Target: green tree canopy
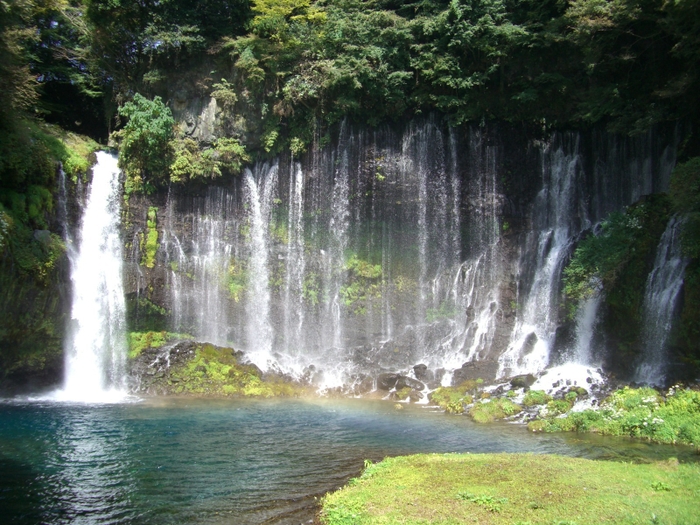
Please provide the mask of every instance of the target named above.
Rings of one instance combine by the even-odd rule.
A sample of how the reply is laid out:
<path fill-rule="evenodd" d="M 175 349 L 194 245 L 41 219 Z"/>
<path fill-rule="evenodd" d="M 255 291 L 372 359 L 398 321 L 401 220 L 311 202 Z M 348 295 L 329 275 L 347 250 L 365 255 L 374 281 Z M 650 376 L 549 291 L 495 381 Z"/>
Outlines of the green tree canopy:
<path fill-rule="evenodd" d="M 151 101 L 137 92 L 131 101 L 119 107 L 119 115 L 128 119 L 126 125 L 114 134 L 120 145 L 119 164 L 127 176 L 127 192 L 138 190 L 152 191 L 157 187 L 167 182 L 169 168 L 173 158 L 174 120 L 170 110 L 158 96 Z"/>

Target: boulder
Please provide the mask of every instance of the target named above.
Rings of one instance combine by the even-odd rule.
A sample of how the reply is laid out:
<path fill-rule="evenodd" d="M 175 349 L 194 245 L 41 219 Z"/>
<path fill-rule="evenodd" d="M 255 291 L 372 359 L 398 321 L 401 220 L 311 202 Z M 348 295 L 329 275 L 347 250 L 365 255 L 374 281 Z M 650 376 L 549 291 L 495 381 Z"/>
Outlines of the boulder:
<path fill-rule="evenodd" d="M 407 387 L 411 388 L 411 389 L 420 391 L 424 389 L 425 385 L 422 382 L 403 375 L 399 375 L 396 382 L 395 387 L 398 390 Z"/>
<path fill-rule="evenodd" d="M 415 378 L 421 381 L 428 380 L 429 380 L 428 375 L 428 370 L 427 365 L 423 364 L 418 364 L 413 367 Z"/>
<path fill-rule="evenodd" d="M 481 379 L 488 381 L 494 378 L 498 369 L 498 363 L 494 361 L 485 360 L 483 361 L 472 361 L 464 363 L 461 368 L 457 369 L 453 372 L 452 385 L 457 386 L 465 381 Z"/>
<path fill-rule="evenodd" d="M 515 376 L 510 379 L 510 384 L 512 388 L 528 388 L 535 383 L 537 379 L 534 375 L 530 374 L 521 375 Z"/>
<path fill-rule="evenodd" d="M 374 382 L 373 378 L 369 376 L 362 377 L 364 378 L 359 378 L 353 386 L 353 395 L 362 395 L 370 393 L 374 388 Z"/>
<path fill-rule="evenodd" d="M 380 373 L 377 378 L 377 389 L 382 390 L 388 391 L 396 387 L 397 382 L 401 374 L 393 373 Z"/>
<path fill-rule="evenodd" d="M 377 389 L 388 391 L 393 389 L 400 390 L 408 387 L 413 390 L 421 391 L 425 388 L 425 384 L 415 379 L 396 373 L 381 373 L 377 378 Z"/>

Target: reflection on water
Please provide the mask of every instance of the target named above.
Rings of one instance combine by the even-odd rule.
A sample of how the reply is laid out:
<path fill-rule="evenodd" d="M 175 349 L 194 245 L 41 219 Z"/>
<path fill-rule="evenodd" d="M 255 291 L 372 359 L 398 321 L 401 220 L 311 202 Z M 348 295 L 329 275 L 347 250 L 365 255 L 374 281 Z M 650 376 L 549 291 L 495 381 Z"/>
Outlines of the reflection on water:
<path fill-rule="evenodd" d="M 57 472 L 51 480 L 51 486 L 61 491 L 53 498 L 69 503 L 66 517 L 73 523 L 94 523 L 94 517 L 105 523 L 113 523 L 131 517 L 130 496 L 136 487 L 128 449 L 130 439 L 129 428 L 118 419 L 112 417 L 106 407 L 96 410 L 85 407 L 81 410 L 67 410 L 56 431 L 56 449 L 47 455 L 47 462 Z"/>
<path fill-rule="evenodd" d="M 555 453 L 587 457 L 630 460 L 640 457 L 694 459 L 689 449 L 657 446 L 601 437 L 563 434 L 534 435 L 517 425 L 475 425 L 465 417 L 451 417 L 422 408 L 407 406 L 397 412 L 392 404 L 375 402 L 230 401 L 157 399 L 129 405 L 73 405 L 6 402 L 0 405 L 0 514 L 11 523 L 178 523 L 297 524 L 313 518 L 316 497 L 341 485 L 361 470 L 364 459 L 378 460 L 386 456 L 422 452 L 518 452 Z"/>

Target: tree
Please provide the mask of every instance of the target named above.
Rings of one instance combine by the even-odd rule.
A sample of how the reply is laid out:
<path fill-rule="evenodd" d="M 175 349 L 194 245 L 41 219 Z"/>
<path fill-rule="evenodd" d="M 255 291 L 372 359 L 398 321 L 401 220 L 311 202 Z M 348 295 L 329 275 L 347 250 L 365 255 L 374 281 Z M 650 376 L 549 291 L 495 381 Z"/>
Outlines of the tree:
<path fill-rule="evenodd" d="M 173 158 L 174 120 L 170 110 L 158 96 L 150 100 L 137 93 L 130 102 L 125 103 L 118 111 L 120 116 L 128 118 L 127 124 L 113 135 L 120 143 L 119 164 L 127 176 L 126 191 L 143 191 L 150 192 L 168 180 L 168 171 Z"/>

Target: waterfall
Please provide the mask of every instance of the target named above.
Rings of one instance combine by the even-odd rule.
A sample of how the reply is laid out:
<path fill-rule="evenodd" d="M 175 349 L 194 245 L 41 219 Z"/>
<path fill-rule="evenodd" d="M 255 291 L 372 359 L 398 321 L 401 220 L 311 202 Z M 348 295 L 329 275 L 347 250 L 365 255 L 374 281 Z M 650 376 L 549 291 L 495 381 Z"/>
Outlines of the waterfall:
<path fill-rule="evenodd" d="M 241 272 L 240 255 L 236 250 L 240 243 L 239 221 L 234 219 L 236 204 L 236 197 L 222 188 L 213 187 L 208 189 L 204 198 L 196 197 L 190 202 L 197 212 L 183 216 L 177 212 L 178 199 L 169 194 L 164 220 L 162 246 L 167 258 L 167 281 L 172 307 L 171 330 L 181 333 L 188 333 L 200 340 L 222 345 L 230 344 L 234 320 L 230 312 L 230 301 L 241 302 L 242 298 L 231 277 Z"/>
<path fill-rule="evenodd" d="M 339 164 L 334 177 L 330 209 L 331 214 L 329 228 L 331 240 L 328 250 L 323 252 L 324 256 L 324 275 L 329 298 L 328 306 L 330 325 L 332 329 L 332 344 L 335 349 L 339 348 L 343 345 L 342 320 L 343 309 L 344 304 L 340 296 L 342 286 L 346 252 L 348 248 L 348 233 L 350 217 L 349 200 L 349 180 L 350 172 L 349 149 L 352 145 L 353 137 L 346 129 L 348 124 L 344 123 L 340 135 L 338 158 Z"/>
<path fill-rule="evenodd" d="M 455 154 L 452 154 L 450 184 L 453 193 L 452 229 L 449 242 L 452 255 L 447 290 L 456 313 L 453 326 L 449 334 L 441 343 L 443 350 L 439 365 L 449 369 L 459 368 L 465 361 L 479 360 L 487 354 L 492 344 L 500 311 L 500 297 L 499 282 L 502 277 L 502 266 L 499 255 L 501 236 L 499 221 L 503 202 L 496 182 L 499 175 L 497 163 L 498 151 L 479 130 L 472 130 L 469 135 L 469 178 L 466 182 L 468 193 L 468 212 L 466 218 L 469 242 L 466 260 L 462 261 L 460 243 L 460 209 L 461 205 L 460 182 L 457 176 L 458 165 Z M 451 133 L 451 151 L 456 151 L 457 144 Z"/>
<path fill-rule="evenodd" d="M 576 197 L 579 184 L 580 168 L 578 137 L 572 151 L 568 152 L 562 147 L 544 150 L 542 164 L 542 187 L 537 196 L 533 209 L 533 220 L 535 227 L 528 235 L 525 253 L 533 258 L 520 262 L 526 267 L 521 270 L 531 272 L 533 276 L 529 287 L 524 294 L 524 304 L 520 306 L 518 315 L 508 348 L 499 358 L 499 376 L 538 372 L 544 369 L 549 363 L 549 355 L 556 329 L 558 318 L 557 310 L 560 278 L 563 265 L 570 252 L 574 240 L 573 236 L 579 233 L 574 224 L 579 208 Z"/>
<path fill-rule="evenodd" d="M 104 152 L 98 152 L 91 185 L 79 232 L 79 244 L 75 253 L 70 254 L 72 291 L 71 323 L 66 351 L 66 366 L 64 388 L 56 397 L 65 400 L 95 402 L 117 399 L 124 397 L 126 348 L 125 335 L 125 304 L 122 280 L 122 247 L 119 234 L 121 194 L 120 175 L 116 157 Z"/>
<path fill-rule="evenodd" d="M 660 152 L 651 135 L 634 140 L 594 136 L 592 141 L 573 133 L 553 136 L 549 142 L 510 143 L 489 127 L 451 129 L 433 117 L 412 123 L 400 132 L 388 127 L 362 133 L 343 121 L 330 145 L 299 159 L 280 158 L 274 165 L 256 164 L 240 176 L 193 193 L 173 187 L 163 217 L 162 255 L 171 330 L 243 350 L 262 368 L 274 367 L 298 377 L 311 370 L 318 384 L 329 387 L 356 384 L 387 370 L 409 373 L 414 365 L 424 363 L 447 383 L 452 372 L 468 362 L 488 363 L 484 376 L 538 373 L 550 365 L 551 351 L 592 367 L 597 302 L 585 307 L 577 324 L 577 343 L 567 348 L 556 337 L 561 322 L 561 273 L 580 234 L 612 211 L 633 203 L 645 190 L 665 191 L 673 159 L 672 148 Z"/>
<path fill-rule="evenodd" d="M 664 385 L 668 371 L 668 352 L 667 343 L 682 286 L 685 269 L 689 261 L 682 253 L 680 234 L 683 220 L 675 214 L 670 220 L 659 242 L 653 268 L 647 279 L 643 305 L 641 341 L 644 341 L 641 360 L 637 367 L 635 377 L 636 381 L 660 386 Z"/>
<path fill-rule="evenodd" d="M 287 227 L 286 276 L 284 299 L 284 317 L 285 347 L 287 354 L 298 355 L 303 349 L 304 303 L 304 276 L 305 272 L 304 231 L 303 213 L 304 209 L 304 173 L 299 163 L 293 162 L 290 167 L 289 204 Z"/>
<path fill-rule="evenodd" d="M 269 169 L 262 168 L 254 175 L 251 170 L 246 170 L 244 177 L 246 200 L 248 207 L 250 234 L 249 290 L 247 297 L 247 324 L 246 329 L 248 354 L 251 360 L 264 371 L 268 368 L 272 352 L 273 334 L 270 318 L 270 288 L 269 249 L 268 245 L 272 200 L 277 181 L 277 165 Z"/>
<path fill-rule="evenodd" d="M 573 351 L 570 360 L 576 364 L 593 366 L 593 360 L 594 352 L 593 345 L 598 317 L 598 311 L 603 298 L 602 293 L 597 293 L 586 300 L 577 312 L 576 325 L 576 336 Z"/>

